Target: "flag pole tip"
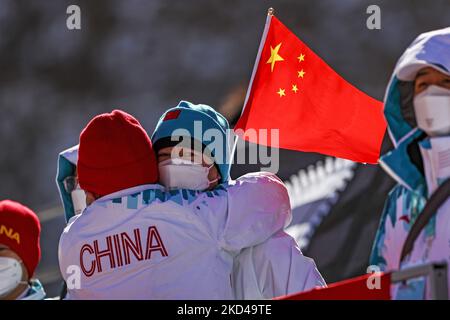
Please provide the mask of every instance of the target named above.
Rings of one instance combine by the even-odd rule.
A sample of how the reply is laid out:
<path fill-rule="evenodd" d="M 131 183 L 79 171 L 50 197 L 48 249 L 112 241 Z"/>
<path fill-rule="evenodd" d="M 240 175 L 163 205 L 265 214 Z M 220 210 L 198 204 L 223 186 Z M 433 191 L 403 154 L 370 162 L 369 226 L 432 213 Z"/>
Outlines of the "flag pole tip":
<path fill-rule="evenodd" d="M 270 7 L 268 10 L 267 15 L 269 16 L 273 16 L 275 12 L 274 8 Z"/>

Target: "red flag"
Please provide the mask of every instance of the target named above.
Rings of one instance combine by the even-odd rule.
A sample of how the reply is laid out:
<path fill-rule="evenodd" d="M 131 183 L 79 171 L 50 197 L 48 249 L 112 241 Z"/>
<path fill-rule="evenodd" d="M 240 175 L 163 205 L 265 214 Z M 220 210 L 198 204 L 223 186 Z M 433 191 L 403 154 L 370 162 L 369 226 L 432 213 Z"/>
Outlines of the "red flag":
<path fill-rule="evenodd" d="M 244 109 L 235 129 L 270 129 L 279 129 L 279 145 L 275 145 L 274 141 L 266 142 L 259 138 L 261 134 L 243 136 L 237 132 L 243 138 L 251 142 L 300 151 L 315 152 L 366 163 L 377 163 L 386 126 L 381 102 L 370 97 L 347 82 L 301 41 L 274 16 L 269 14 L 244 105 Z"/>
<path fill-rule="evenodd" d="M 367 284 L 370 277 L 373 277 L 373 274 L 369 274 L 331 284 L 325 288 L 319 288 L 291 295 L 275 298 L 275 300 L 390 300 L 391 298 L 390 290 L 391 286 L 391 273 L 380 273 L 380 287 L 370 289 Z"/>

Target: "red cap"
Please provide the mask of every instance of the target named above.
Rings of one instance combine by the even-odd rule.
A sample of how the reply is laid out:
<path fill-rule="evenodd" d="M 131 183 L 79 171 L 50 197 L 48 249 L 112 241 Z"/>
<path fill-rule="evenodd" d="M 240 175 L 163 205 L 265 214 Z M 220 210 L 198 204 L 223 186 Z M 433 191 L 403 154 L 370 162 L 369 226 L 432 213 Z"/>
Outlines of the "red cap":
<path fill-rule="evenodd" d="M 35 269 L 39 262 L 41 253 L 39 241 L 41 228 L 39 220 L 36 214 L 31 209 L 16 202 L 8 200 L 0 201 L 0 244 L 8 246 L 13 251 L 21 258 L 28 272 L 29 278 L 33 276 Z"/>
<path fill-rule="evenodd" d="M 102 196 L 139 185 L 156 183 L 158 179 L 157 164 L 151 141 L 146 132 L 138 121 L 132 116 L 120 110 L 115 110 L 112 112 L 99 115 L 91 120 L 81 133 L 77 166 L 79 183 L 82 189 Z"/>

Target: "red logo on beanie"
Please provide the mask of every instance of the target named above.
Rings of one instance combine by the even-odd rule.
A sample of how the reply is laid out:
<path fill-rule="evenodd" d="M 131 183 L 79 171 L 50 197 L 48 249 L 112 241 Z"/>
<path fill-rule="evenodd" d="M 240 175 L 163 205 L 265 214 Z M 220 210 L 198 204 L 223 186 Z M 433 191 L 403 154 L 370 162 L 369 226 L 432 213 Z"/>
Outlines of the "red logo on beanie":
<path fill-rule="evenodd" d="M 5 245 L 11 250 L 15 252 L 22 260 L 28 272 L 29 277 L 31 278 L 40 259 L 40 247 L 39 243 L 40 233 L 40 223 L 38 218 L 32 210 L 16 202 L 8 200 L 0 201 L 0 244 Z"/>
<path fill-rule="evenodd" d="M 0 224 L 0 235 L 4 235 L 13 240 L 17 241 L 17 244 L 20 244 L 20 235 L 17 231 L 16 233 L 13 228 L 9 228 L 6 226 L 2 224 Z"/>
<path fill-rule="evenodd" d="M 173 120 L 178 118 L 181 112 L 181 110 L 172 110 L 174 111 L 167 112 L 163 120 L 163 122 L 169 120 Z"/>

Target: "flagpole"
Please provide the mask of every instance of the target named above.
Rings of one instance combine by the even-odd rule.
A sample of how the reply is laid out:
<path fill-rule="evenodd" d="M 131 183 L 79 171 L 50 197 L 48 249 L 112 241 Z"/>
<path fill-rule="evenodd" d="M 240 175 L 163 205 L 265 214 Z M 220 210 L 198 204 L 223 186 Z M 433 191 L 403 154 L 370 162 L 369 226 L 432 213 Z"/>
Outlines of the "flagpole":
<path fill-rule="evenodd" d="M 241 117 L 244 111 L 249 95 L 256 72 L 261 57 L 261 53 L 263 49 L 267 35 L 269 28 L 271 19 L 275 11 L 272 7 L 270 7 L 267 12 L 267 16 L 265 25 L 263 33 L 258 51 L 251 78 L 247 91 L 246 96 L 241 114 Z"/>
<path fill-rule="evenodd" d="M 261 53 L 263 49 L 269 28 L 272 16 L 274 15 L 275 11 L 274 7 L 270 7 L 267 11 L 267 16 L 265 25 L 263 33 L 258 51 L 251 78 L 247 91 L 243 106 L 241 113 L 241 117 L 244 112 L 251 90 L 253 82 L 259 63 L 261 57 Z M 233 161 L 234 157 L 234 155 L 239 137 L 236 134 L 234 144 L 231 154 L 231 161 Z"/>

